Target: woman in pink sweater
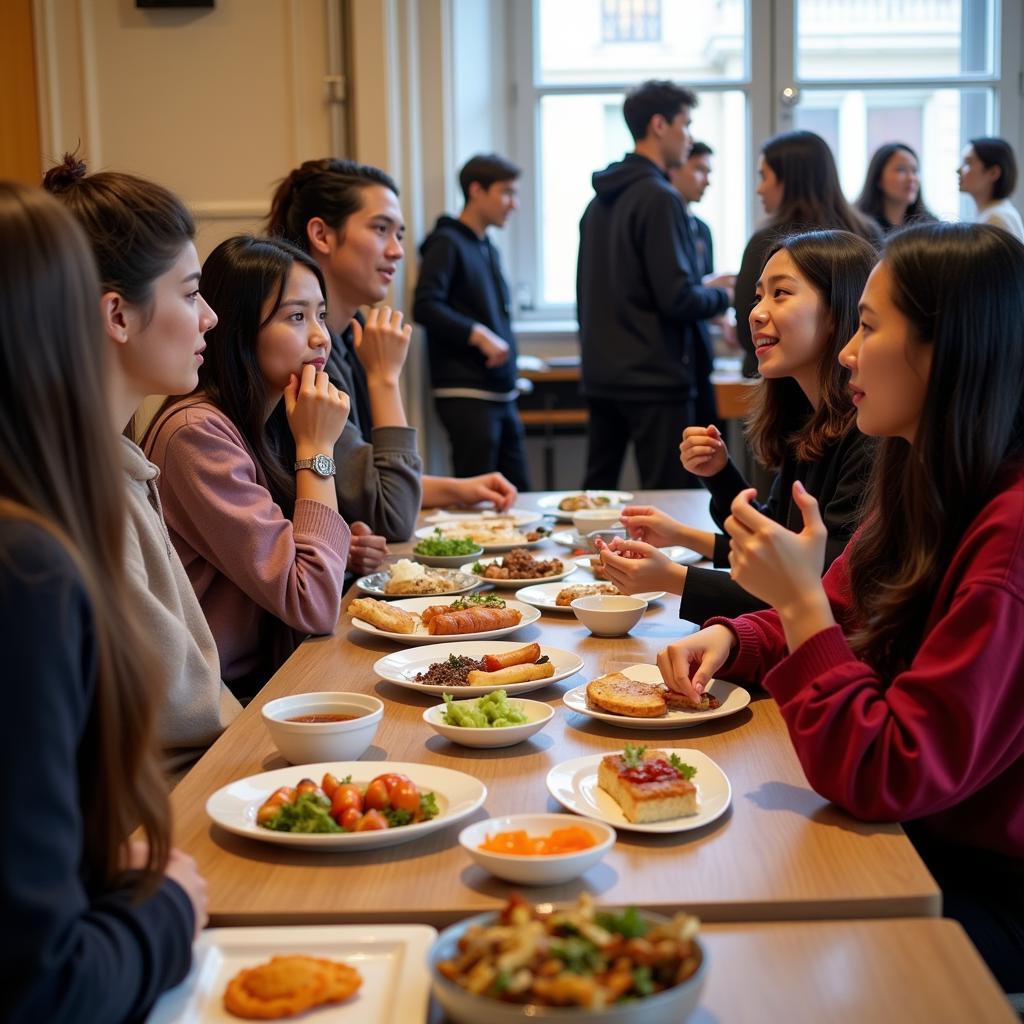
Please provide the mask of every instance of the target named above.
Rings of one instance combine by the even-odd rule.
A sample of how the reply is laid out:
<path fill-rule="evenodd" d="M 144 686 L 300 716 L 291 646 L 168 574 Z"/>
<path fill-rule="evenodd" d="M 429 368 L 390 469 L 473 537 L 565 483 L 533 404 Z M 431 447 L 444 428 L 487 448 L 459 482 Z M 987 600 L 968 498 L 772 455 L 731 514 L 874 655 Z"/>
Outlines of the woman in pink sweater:
<path fill-rule="evenodd" d="M 284 660 L 304 634 L 333 632 L 339 613 L 351 532 L 338 512 L 330 453 L 348 418 L 349 398 L 332 386 L 323 370 L 329 351 L 324 280 L 315 261 L 282 241 L 241 236 L 222 242 L 204 262 L 201 281 L 204 297 L 224 311 L 209 333 L 197 390 L 185 400 L 169 400 L 148 430 L 144 444 L 147 454 L 161 468 L 160 491 L 168 527 L 216 640 L 225 681 L 240 698 L 250 697 Z M 269 415 L 283 401 L 291 434 L 287 454 L 272 450 L 264 428 Z"/>
<path fill-rule="evenodd" d="M 659 668 L 670 687 L 695 697 L 716 674 L 742 683 L 760 683 L 777 701 L 808 780 L 816 790 L 861 819 L 902 822 L 944 892 L 946 914 L 960 920 L 1007 991 L 1024 991 L 1024 593 L 1024 335 L 1024 245 L 989 226 L 938 224 L 910 228 L 891 237 L 861 297 L 861 327 L 839 357 L 849 367 L 859 430 L 886 439 L 876 462 L 863 526 L 820 581 L 826 535 L 815 500 L 796 483 L 793 492 L 806 524 L 800 534 L 788 531 L 752 508 L 753 490 L 736 497 L 729 520 L 732 578 L 772 606 L 772 610 L 704 623 L 706 628 L 659 653 Z"/>

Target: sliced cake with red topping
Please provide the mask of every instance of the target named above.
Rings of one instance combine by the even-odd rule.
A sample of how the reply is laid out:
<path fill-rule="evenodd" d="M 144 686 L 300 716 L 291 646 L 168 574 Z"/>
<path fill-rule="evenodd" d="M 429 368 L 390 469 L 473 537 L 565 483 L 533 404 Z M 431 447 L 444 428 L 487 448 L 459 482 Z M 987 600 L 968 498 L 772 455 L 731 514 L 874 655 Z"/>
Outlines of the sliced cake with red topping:
<path fill-rule="evenodd" d="M 599 764 L 598 785 L 618 803 L 628 821 L 634 823 L 647 823 L 696 814 L 698 810 L 697 789 L 691 780 L 697 769 L 684 763 L 676 754 L 644 747 L 627 746 L 623 752 L 606 755 Z"/>

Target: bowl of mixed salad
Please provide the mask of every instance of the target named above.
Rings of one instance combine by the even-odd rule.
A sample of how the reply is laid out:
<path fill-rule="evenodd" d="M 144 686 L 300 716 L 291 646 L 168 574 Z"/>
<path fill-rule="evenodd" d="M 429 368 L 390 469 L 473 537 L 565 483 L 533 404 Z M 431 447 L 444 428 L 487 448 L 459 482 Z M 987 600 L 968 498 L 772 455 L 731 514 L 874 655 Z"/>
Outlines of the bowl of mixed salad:
<path fill-rule="evenodd" d="M 446 536 L 440 528 L 435 528 L 432 536 L 420 540 L 413 549 L 415 560 L 429 567 L 442 568 L 458 568 L 469 559 L 478 557 L 483 554 L 484 548 L 472 539 Z"/>
<path fill-rule="evenodd" d="M 440 735 L 450 741 L 464 746 L 480 748 L 494 748 L 512 746 L 525 740 L 541 730 L 554 715 L 553 707 L 541 701 L 522 699 L 509 699 L 505 691 L 499 689 L 478 698 L 455 700 L 450 693 L 444 693 L 444 703 L 424 710 L 423 720 Z"/>

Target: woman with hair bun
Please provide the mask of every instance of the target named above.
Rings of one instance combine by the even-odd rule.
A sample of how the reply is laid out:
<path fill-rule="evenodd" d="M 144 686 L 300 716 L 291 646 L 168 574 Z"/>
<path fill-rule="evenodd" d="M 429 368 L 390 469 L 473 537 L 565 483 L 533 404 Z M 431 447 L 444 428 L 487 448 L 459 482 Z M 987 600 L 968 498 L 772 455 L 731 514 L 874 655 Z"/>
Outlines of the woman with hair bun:
<path fill-rule="evenodd" d="M 109 422 L 112 430 L 127 433 L 139 405 L 148 395 L 182 395 L 194 390 L 205 347 L 204 335 L 216 322 L 216 316 L 199 292 L 199 262 L 194 243 L 195 223 L 181 200 L 160 185 L 116 171 L 87 175 L 85 163 L 70 154 L 45 174 L 44 185 L 75 217 L 89 240 L 99 272 L 101 286 L 96 297 L 111 354 Z M 137 612 L 158 649 L 161 674 L 152 682 L 165 697 L 158 728 L 171 773 L 180 773 L 199 757 L 241 709 L 222 681 L 216 644 L 184 569 L 168 537 L 157 487 L 157 469 L 127 435 L 118 437 L 128 496 L 125 556 Z"/>
<path fill-rule="evenodd" d="M 800 130 L 783 133 L 768 140 L 761 149 L 757 166 L 759 180 L 756 190 L 769 221 L 752 235 L 744 251 L 735 286 L 735 306 L 737 317 L 737 339 L 745 351 L 743 371 L 746 376 L 756 376 L 757 361 L 747 318 L 754 303 L 754 289 L 768 253 L 781 236 L 819 229 L 846 230 L 876 245 L 881 235 L 874 223 L 848 203 L 842 192 L 833 155 L 826 141 L 813 132 Z"/>
<path fill-rule="evenodd" d="M 862 192 L 854 204 L 859 211 L 874 220 L 884 235 L 909 223 L 935 222 L 936 218 L 926 206 L 921 195 L 918 156 L 908 145 L 896 141 L 880 146 L 874 153 L 868 167 Z"/>
<path fill-rule="evenodd" d="M 936 224 L 908 227 L 891 237 L 863 292 L 860 328 L 842 352 L 861 431 L 883 439 L 867 493 L 865 522 L 822 580 L 819 572 L 827 536 L 815 500 L 796 484 L 793 493 L 805 524 L 799 533 L 772 522 L 752 506 L 750 490 L 737 495 L 725 526 L 731 537 L 731 576 L 773 608 L 732 619 L 711 618 L 700 632 L 670 645 L 657 659 L 667 685 L 695 699 L 714 676 L 766 689 L 777 702 L 804 771 L 814 790 L 861 820 L 901 822 L 943 891 L 944 913 L 959 920 L 1006 992 L 1024 992 L 1024 535 L 1024 334 L 1024 244 L 989 225 Z"/>
<path fill-rule="evenodd" d="M 1003 138 L 983 137 L 971 140 L 963 153 L 962 162 L 957 171 L 960 191 L 972 196 L 977 208 L 976 222 L 990 224 L 1006 231 L 1024 243 L 1024 222 L 1009 198 L 1015 191 L 1018 177 L 1017 163 L 1013 149 Z"/>
<path fill-rule="evenodd" d="M 170 808 L 153 728 L 163 674 L 135 582 L 125 564 L 125 499 L 123 453 L 112 436 L 108 371 L 113 357 L 96 302 L 101 288 L 87 240 L 74 217 L 48 194 L 0 182 L 0 647 L 3 651 L 3 714 L 0 718 L 0 777 L 4 778 L 0 841 L 0 1014 L 8 1024 L 125 1024 L 143 1019 L 160 993 L 181 981 L 190 969 L 192 941 L 206 921 L 206 887 L 191 858 L 170 847 Z M 136 828 L 145 839 L 128 842 Z"/>

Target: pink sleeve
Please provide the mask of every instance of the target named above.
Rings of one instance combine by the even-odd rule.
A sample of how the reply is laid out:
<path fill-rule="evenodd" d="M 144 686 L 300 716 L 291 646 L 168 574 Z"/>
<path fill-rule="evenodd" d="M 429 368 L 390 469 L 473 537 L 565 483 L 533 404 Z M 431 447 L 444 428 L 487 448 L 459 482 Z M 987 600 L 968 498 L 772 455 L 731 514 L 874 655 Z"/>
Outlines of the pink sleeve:
<path fill-rule="evenodd" d="M 778 703 L 804 770 L 814 789 L 854 815 L 869 820 L 902 821 L 936 813 L 957 804 L 1007 770 L 1024 752 L 1021 710 L 1024 705 L 1024 641 L 1021 599 L 995 584 L 977 583 L 959 589 L 945 614 L 932 625 L 910 667 L 887 683 L 853 654 L 838 626 L 817 634 L 770 670 L 762 683 Z"/>
<path fill-rule="evenodd" d="M 266 488 L 257 480 L 255 462 L 229 425 L 213 418 L 195 419 L 190 413 L 188 421 L 168 435 L 159 484 L 167 525 L 189 546 L 259 605 L 298 632 L 331 633 L 339 616 L 350 537 L 348 526 L 337 512 L 316 501 L 297 500 L 293 520 L 287 519 Z"/>

